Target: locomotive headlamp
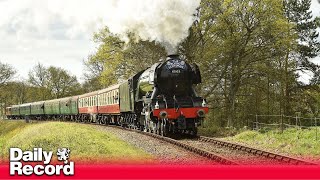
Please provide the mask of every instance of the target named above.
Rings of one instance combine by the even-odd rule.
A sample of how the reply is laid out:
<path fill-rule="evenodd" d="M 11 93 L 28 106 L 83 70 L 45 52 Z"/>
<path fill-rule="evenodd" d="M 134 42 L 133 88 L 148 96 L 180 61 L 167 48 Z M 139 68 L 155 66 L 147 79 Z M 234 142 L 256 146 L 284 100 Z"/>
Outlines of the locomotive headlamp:
<path fill-rule="evenodd" d="M 205 99 L 203 99 L 202 106 L 203 107 L 207 107 L 207 103 L 206 103 Z"/>
<path fill-rule="evenodd" d="M 159 109 L 159 105 L 158 100 L 155 105 L 155 109 Z"/>
<path fill-rule="evenodd" d="M 168 114 L 166 111 L 161 111 L 159 114 L 161 119 L 167 118 Z"/>
<path fill-rule="evenodd" d="M 198 117 L 202 117 L 200 118 L 205 117 L 205 111 L 202 109 L 198 110 L 197 113 Z"/>

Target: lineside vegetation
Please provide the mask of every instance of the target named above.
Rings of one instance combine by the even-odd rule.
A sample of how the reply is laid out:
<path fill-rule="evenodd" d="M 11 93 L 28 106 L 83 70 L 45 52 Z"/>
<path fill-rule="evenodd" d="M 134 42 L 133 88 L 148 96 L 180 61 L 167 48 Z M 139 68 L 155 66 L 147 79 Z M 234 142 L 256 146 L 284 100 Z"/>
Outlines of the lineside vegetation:
<path fill-rule="evenodd" d="M 307 129 L 298 129 L 290 128 L 292 129 L 287 129 L 283 131 L 283 133 L 274 130 L 270 131 L 263 132 L 253 131 L 245 131 L 237 135 L 230 137 L 224 138 L 224 140 L 241 143 L 262 149 L 269 150 L 273 152 L 282 153 L 289 155 L 294 156 L 313 159 L 313 160 L 320 159 L 320 140 L 319 135 L 320 129 L 316 130 L 315 128 Z"/>
<path fill-rule="evenodd" d="M 0 121 L 0 159 L 6 160 L 7 159 L 10 147 L 17 147 L 23 150 L 31 150 L 36 147 L 42 147 L 44 150 L 56 152 L 58 148 L 69 147 L 71 151 L 71 157 L 73 161 L 94 163 L 111 162 L 131 163 L 132 162 L 137 163 L 142 161 L 147 162 L 152 160 L 152 157 L 143 151 L 126 143 L 126 142 L 120 140 L 108 133 L 90 126 L 78 124 L 58 122 L 51 122 L 27 124 L 22 121 Z"/>

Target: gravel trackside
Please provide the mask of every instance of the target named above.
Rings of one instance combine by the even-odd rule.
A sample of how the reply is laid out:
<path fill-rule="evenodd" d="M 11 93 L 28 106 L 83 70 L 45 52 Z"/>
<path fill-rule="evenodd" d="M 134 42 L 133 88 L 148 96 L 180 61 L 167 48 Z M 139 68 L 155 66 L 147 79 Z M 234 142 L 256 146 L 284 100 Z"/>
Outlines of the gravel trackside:
<path fill-rule="evenodd" d="M 127 142 L 132 145 L 141 149 L 150 154 L 154 156 L 156 160 L 156 163 L 164 164 L 169 165 L 167 164 L 176 165 L 218 165 L 218 163 L 203 157 L 187 151 L 181 148 L 169 143 L 135 132 L 131 131 L 122 130 L 117 128 L 105 126 L 94 126 L 98 129 L 107 131 L 113 134 L 120 139 Z"/>

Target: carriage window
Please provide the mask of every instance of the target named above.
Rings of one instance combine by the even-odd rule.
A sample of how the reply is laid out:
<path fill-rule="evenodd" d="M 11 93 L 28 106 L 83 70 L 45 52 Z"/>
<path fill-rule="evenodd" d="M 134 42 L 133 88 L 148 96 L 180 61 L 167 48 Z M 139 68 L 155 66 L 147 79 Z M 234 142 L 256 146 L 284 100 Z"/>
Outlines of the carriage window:
<path fill-rule="evenodd" d="M 119 101 L 119 93 L 117 89 L 116 94 L 116 102 L 118 105 Z"/>
<path fill-rule="evenodd" d="M 103 94 L 101 94 L 101 105 L 103 105 Z"/>
<path fill-rule="evenodd" d="M 113 104 L 113 91 L 111 91 L 110 94 L 110 104 Z"/>
<path fill-rule="evenodd" d="M 114 103 L 114 91 L 112 91 L 112 95 L 111 97 L 112 99 L 111 100 L 113 105 Z"/>
<path fill-rule="evenodd" d="M 114 105 L 115 103 L 115 91 L 112 91 L 112 101 Z"/>

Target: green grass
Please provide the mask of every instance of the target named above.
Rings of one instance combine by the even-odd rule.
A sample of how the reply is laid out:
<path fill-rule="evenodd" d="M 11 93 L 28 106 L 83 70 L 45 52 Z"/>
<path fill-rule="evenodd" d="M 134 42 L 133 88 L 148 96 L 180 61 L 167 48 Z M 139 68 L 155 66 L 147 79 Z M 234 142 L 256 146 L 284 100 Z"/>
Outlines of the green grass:
<path fill-rule="evenodd" d="M 31 150 L 35 147 L 41 147 L 47 151 L 52 151 L 56 152 L 58 148 L 65 147 L 69 147 L 71 151 L 71 155 L 72 159 L 76 159 L 82 161 L 98 162 L 104 160 L 112 161 L 123 160 L 136 161 L 143 160 L 147 161 L 151 160 L 151 156 L 145 153 L 145 152 L 130 145 L 125 142 L 118 139 L 114 136 L 102 130 L 97 130 L 95 127 L 81 124 L 56 122 L 37 123 L 27 124 L 23 122 L 10 122 L 0 121 L 0 135 L 1 133 L 0 144 L 1 149 L 0 154 L 0 158 L 8 157 L 8 149 L 11 147 L 18 147 L 24 150 Z"/>
<path fill-rule="evenodd" d="M 283 153 L 291 155 L 294 155 L 306 157 L 315 157 L 320 158 L 320 130 L 318 127 L 317 133 L 315 128 L 311 129 L 288 129 L 281 133 L 278 131 L 270 131 L 264 132 L 250 131 L 246 131 L 232 137 L 224 138 L 226 140 L 234 142 L 238 142 L 253 146 L 254 147 L 258 147 L 262 149 L 267 149 L 271 151 Z M 316 140 L 316 132 L 318 137 L 318 140 Z"/>
<path fill-rule="evenodd" d="M 21 132 L 22 129 L 32 124 L 28 124 L 22 121 L 8 121 L 0 120 L 0 155 L 1 156 L 4 144 L 5 144 L 7 140 L 13 137 L 20 132 Z"/>

